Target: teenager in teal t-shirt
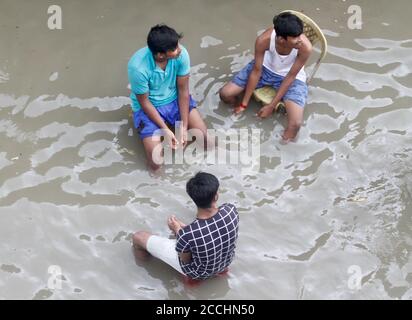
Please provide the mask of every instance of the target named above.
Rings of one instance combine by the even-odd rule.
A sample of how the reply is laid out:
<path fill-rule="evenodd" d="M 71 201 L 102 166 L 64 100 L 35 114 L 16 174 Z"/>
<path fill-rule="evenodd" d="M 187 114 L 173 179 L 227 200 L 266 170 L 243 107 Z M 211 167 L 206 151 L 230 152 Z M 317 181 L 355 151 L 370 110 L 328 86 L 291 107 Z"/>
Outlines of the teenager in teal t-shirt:
<path fill-rule="evenodd" d="M 157 148 L 161 142 L 161 136 L 165 137 L 169 142 L 172 148 L 183 147 L 187 144 L 187 129 L 200 129 L 207 144 L 207 128 L 196 107 L 196 103 L 189 94 L 190 58 L 188 52 L 178 41 L 183 37 L 173 29 L 165 25 L 157 25 L 150 29 L 147 40 L 147 46 L 137 51 L 131 58 L 128 64 L 128 76 L 131 87 L 131 95 L 134 124 L 143 142 L 149 166 L 153 170 L 158 170 L 163 162 Z M 168 125 L 175 127 L 179 121 L 180 125 L 174 132 L 169 129 Z"/>

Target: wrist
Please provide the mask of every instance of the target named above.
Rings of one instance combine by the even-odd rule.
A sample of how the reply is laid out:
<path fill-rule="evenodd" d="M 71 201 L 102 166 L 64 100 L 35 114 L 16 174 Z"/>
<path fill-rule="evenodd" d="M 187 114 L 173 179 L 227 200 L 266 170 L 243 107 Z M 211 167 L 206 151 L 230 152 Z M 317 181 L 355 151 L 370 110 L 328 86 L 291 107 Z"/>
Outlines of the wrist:
<path fill-rule="evenodd" d="M 160 129 L 165 130 L 165 131 L 170 130 L 168 126 L 167 127 L 166 123 L 162 122 L 164 123 L 160 126 L 159 125 Z"/>
<path fill-rule="evenodd" d="M 247 108 L 247 104 L 244 104 L 242 101 L 237 107 L 243 110 L 246 110 Z"/>

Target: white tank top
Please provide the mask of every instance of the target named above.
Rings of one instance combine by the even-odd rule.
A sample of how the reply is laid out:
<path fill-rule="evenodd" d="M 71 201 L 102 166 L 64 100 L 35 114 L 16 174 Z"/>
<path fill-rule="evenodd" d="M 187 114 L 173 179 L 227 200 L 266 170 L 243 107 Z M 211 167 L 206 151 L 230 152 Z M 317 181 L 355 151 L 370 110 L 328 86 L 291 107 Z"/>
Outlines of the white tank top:
<path fill-rule="evenodd" d="M 276 50 L 275 41 L 276 33 L 274 29 L 271 35 L 270 46 L 269 50 L 266 50 L 264 55 L 263 66 L 267 68 L 272 72 L 285 77 L 290 70 L 296 59 L 297 58 L 298 50 L 294 48 L 291 51 L 289 55 L 280 55 Z M 297 75 L 296 79 L 306 82 L 306 74 L 303 66 Z"/>

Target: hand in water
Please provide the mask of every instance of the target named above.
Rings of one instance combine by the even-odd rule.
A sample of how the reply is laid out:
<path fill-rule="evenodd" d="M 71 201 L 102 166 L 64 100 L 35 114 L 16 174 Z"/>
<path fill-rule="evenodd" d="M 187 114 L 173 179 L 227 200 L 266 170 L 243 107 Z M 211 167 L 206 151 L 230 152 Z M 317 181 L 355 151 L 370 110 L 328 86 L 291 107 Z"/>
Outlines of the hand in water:
<path fill-rule="evenodd" d="M 181 126 L 180 129 L 180 141 L 183 149 L 186 146 L 188 137 L 187 136 L 187 128 L 183 126 Z"/>
<path fill-rule="evenodd" d="M 168 218 L 168 226 L 170 230 L 177 234 L 180 229 L 186 226 L 185 224 L 184 224 L 180 221 L 173 215 Z"/>
<path fill-rule="evenodd" d="M 169 144 L 172 149 L 177 149 L 177 147 L 179 143 L 174 134 L 170 129 L 165 129 L 165 137 L 168 141 Z"/>
<path fill-rule="evenodd" d="M 234 112 L 236 115 L 242 113 L 245 109 L 246 111 L 247 106 L 243 104 L 240 104 L 234 108 Z"/>
<path fill-rule="evenodd" d="M 266 105 L 262 107 L 256 115 L 262 119 L 266 118 L 272 114 L 275 108 L 271 105 Z"/>

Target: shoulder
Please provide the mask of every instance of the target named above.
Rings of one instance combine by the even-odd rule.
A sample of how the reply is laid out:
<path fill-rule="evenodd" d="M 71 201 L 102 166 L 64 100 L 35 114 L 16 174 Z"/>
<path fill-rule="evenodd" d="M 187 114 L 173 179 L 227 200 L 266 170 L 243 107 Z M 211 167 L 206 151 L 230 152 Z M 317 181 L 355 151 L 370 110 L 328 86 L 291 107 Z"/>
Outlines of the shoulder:
<path fill-rule="evenodd" d="M 150 68 L 149 63 L 149 56 L 151 53 L 148 47 L 144 47 L 135 52 L 128 62 L 128 69 L 129 71 L 140 72 L 145 72 L 149 71 Z"/>
<path fill-rule="evenodd" d="M 189 54 L 187 50 L 184 46 L 180 45 L 181 49 L 181 53 L 177 60 L 177 61 L 181 63 L 185 63 L 189 62 L 190 59 Z"/>
<path fill-rule="evenodd" d="M 255 46 L 256 50 L 263 51 L 268 50 L 270 47 L 270 43 L 273 30 L 273 27 L 266 29 L 263 33 L 256 38 Z"/>
<path fill-rule="evenodd" d="M 188 55 L 188 51 L 187 50 L 184 46 L 180 44 L 180 47 L 182 51 L 181 50 L 182 55 L 183 53 Z"/>
<path fill-rule="evenodd" d="M 238 225 L 239 221 L 239 215 L 236 206 L 230 203 L 225 203 L 219 207 L 219 214 L 218 212 L 220 222 L 220 226 L 225 225 L 229 225 L 233 224 L 233 226 L 234 226 Z"/>
<path fill-rule="evenodd" d="M 184 239 L 188 240 L 193 237 L 193 232 L 198 229 L 198 225 L 197 225 L 196 221 L 193 222 L 187 225 L 181 229 L 180 228 L 179 234 L 180 236 L 186 238 Z"/>
<path fill-rule="evenodd" d="M 237 214 L 237 209 L 235 205 L 230 203 L 224 203 L 219 207 L 219 211 L 224 211 L 226 214 L 233 213 Z"/>
<path fill-rule="evenodd" d="M 310 55 L 312 51 L 313 48 L 311 43 L 309 39 L 308 39 L 305 34 L 303 37 L 303 45 L 299 48 L 298 53 L 302 55 Z"/>

